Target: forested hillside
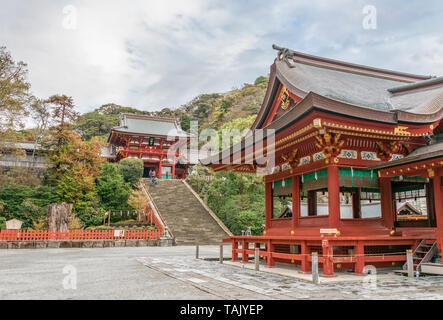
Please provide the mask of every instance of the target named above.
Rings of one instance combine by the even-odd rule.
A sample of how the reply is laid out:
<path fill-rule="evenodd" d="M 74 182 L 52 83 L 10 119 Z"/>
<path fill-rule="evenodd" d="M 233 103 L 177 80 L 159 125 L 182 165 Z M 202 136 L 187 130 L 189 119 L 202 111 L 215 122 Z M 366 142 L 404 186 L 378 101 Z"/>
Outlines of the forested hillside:
<path fill-rule="evenodd" d="M 103 105 L 90 112 L 80 115 L 75 111 L 75 98 L 59 93 L 43 99 L 31 95 L 31 85 L 27 80 L 27 65 L 23 62 L 15 62 L 5 47 L 0 47 L 0 155 L 12 151 L 8 149 L 12 142 L 29 141 L 35 142 L 43 148 L 33 153 L 42 153 L 49 158 L 48 168 L 43 177 L 25 168 L 6 167 L 0 168 L 0 228 L 4 228 L 5 219 L 17 218 L 23 220 L 25 228 L 43 229 L 46 206 L 53 202 L 65 202 L 74 204 L 73 210 L 76 216 L 72 228 L 83 228 L 101 225 L 105 210 L 137 209 L 143 198 L 137 188 L 137 181 L 144 170 L 141 160 L 123 160 L 118 164 L 106 163 L 100 156 L 99 150 L 108 137 L 111 128 L 118 125 L 118 119 L 121 113 L 128 113 L 175 118 L 179 120 L 183 129 L 189 131 L 191 121 L 198 121 L 199 129 L 246 129 L 250 127 L 256 116 L 264 97 L 268 81 L 267 77 L 260 76 L 251 84 L 246 83 L 240 88 L 224 93 L 201 94 L 189 102 L 175 109 L 163 108 L 158 111 L 141 111 L 135 106 L 123 106 L 110 102 Z M 233 232 L 238 234 L 250 226 L 254 234 L 261 233 L 261 225 L 264 221 L 263 187 L 260 177 L 227 173 L 210 174 L 205 167 L 199 166 L 189 179 L 192 186 Z M 35 128 L 24 129 L 24 124 L 30 116 L 34 121 Z M 12 150 L 19 156 L 20 150 Z"/>
<path fill-rule="evenodd" d="M 75 123 L 76 128 L 85 140 L 89 140 L 93 137 L 105 139 L 110 132 L 110 128 L 118 124 L 119 115 L 123 112 L 162 117 L 169 117 L 179 119 L 184 130 L 188 131 L 190 121 L 194 120 L 198 121 L 200 130 L 206 128 L 220 129 L 225 125 L 230 122 L 234 125 L 238 125 L 245 121 L 252 123 L 261 105 L 265 94 L 268 81 L 267 77 L 260 76 L 251 84 L 245 83 L 242 88 L 223 93 L 201 94 L 188 103 L 175 109 L 164 108 L 159 111 L 145 111 L 139 110 L 135 107 L 122 106 L 112 103 L 105 104 L 91 112 L 81 115 Z"/>

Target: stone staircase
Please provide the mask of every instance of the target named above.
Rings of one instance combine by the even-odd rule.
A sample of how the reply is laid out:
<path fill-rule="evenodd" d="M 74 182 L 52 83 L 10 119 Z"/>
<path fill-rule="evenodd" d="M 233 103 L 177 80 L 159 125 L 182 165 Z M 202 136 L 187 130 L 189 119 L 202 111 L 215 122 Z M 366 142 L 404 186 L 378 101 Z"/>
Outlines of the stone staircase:
<path fill-rule="evenodd" d="M 146 189 L 151 196 L 163 220 L 175 238 L 177 245 L 211 244 L 220 243 L 222 239 L 230 236 L 218 223 L 184 182 L 180 180 L 158 180 L 158 184 L 153 188 L 149 179 L 144 179 L 143 181 Z"/>

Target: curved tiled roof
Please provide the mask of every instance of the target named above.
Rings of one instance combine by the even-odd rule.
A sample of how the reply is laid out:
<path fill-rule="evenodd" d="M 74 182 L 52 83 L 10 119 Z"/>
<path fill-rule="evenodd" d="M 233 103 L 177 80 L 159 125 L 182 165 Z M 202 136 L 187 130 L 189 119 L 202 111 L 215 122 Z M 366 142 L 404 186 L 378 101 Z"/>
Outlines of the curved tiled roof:
<path fill-rule="evenodd" d="M 122 114 L 119 120 L 119 126 L 111 129 L 120 132 L 143 134 L 159 135 L 168 136 L 183 137 L 187 137 L 190 135 L 182 130 L 180 126 L 175 119 L 169 118 L 160 118 L 140 115 L 128 114 Z"/>
<path fill-rule="evenodd" d="M 329 109 L 340 113 L 350 111 L 360 114 L 365 118 L 374 111 L 381 111 L 384 115 L 376 115 L 375 120 L 395 118 L 395 122 L 406 122 L 429 123 L 437 121 L 443 117 L 443 77 L 436 78 L 428 75 L 417 75 L 355 64 L 331 59 L 314 56 L 284 48 L 274 46 L 279 52 L 278 57 L 272 65 L 268 89 L 261 109 L 252 129 L 260 127 L 264 122 L 274 94 L 280 83 L 286 87 L 294 94 L 303 99 L 311 93 L 343 103 L 342 107 L 337 104 Z M 289 112 L 283 116 L 289 116 Z"/>

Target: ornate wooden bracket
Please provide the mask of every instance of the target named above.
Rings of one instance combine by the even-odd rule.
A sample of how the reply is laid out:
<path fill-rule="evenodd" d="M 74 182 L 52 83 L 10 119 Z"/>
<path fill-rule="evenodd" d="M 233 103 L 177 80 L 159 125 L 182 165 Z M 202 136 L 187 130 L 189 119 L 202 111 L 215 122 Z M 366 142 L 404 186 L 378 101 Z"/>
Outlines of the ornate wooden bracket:
<path fill-rule="evenodd" d="M 299 159 L 296 158 L 298 151 L 298 149 L 294 149 L 294 150 L 288 153 L 282 155 L 281 158 L 284 162 L 288 162 L 292 169 L 298 166 L 299 160 Z"/>
<path fill-rule="evenodd" d="M 397 141 L 393 141 L 388 143 L 385 143 L 377 141 L 376 143 L 377 147 L 377 154 L 379 158 L 383 161 L 389 161 L 394 153 L 398 153 L 399 152 L 401 148 L 401 144 Z"/>
<path fill-rule="evenodd" d="M 335 157 L 340 154 L 341 148 L 344 144 L 344 140 L 340 140 L 341 133 L 340 135 L 339 133 L 335 134 L 325 132 L 325 133 L 318 136 L 315 136 L 318 142 L 318 143 L 315 144 L 324 154 L 328 159 L 332 157 Z"/>

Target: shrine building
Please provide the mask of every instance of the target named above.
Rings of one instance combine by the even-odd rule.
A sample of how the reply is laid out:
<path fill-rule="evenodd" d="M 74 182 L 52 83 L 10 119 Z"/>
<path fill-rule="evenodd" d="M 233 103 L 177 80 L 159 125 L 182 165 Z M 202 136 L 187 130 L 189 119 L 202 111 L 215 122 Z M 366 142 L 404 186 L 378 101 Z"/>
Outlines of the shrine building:
<path fill-rule="evenodd" d="M 412 249 L 417 270 L 422 262 L 441 262 L 438 258 L 443 248 L 443 100 L 443 77 L 409 74 L 324 58 L 273 46 L 279 52 L 270 69 L 270 78 L 264 101 L 250 132 L 253 137 L 259 128 L 273 133 L 273 144 L 266 134 L 259 145 L 252 139 L 244 139 L 238 144 L 205 160 L 214 172 L 224 171 L 255 174 L 257 170 L 266 166 L 260 164 L 257 158 L 257 151 L 263 152 L 264 157 L 269 156 L 267 150 L 273 150 L 275 163 L 263 176 L 265 187 L 265 228 L 261 236 L 232 236 L 223 240 L 232 242 L 232 258 L 246 263 L 256 248 L 260 248 L 260 254 L 271 268 L 277 262 L 299 264 L 302 272 L 310 272 L 313 251 L 319 253 L 318 259 L 324 275 L 332 276 L 335 270 L 350 270 L 363 275 L 366 264 L 378 267 L 400 267 L 406 262 L 406 250 Z"/>
<path fill-rule="evenodd" d="M 172 156 L 168 158 L 168 153 L 173 145 L 184 144 L 189 143 L 190 135 L 181 129 L 180 125 L 176 119 L 154 117 L 123 113 L 119 119 L 119 125 L 112 129 L 107 141 L 109 144 L 108 154 L 103 155 L 111 161 L 117 162 L 124 158 L 133 159 L 141 159 L 144 164 L 144 177 L 148 177 L 149 171 L 154 169 L 157 178 L 166 179 L 183 179 L 187 177 L 189 164 L 185 159 L 185 155 L 180 154 L 177 147 Z"/>

